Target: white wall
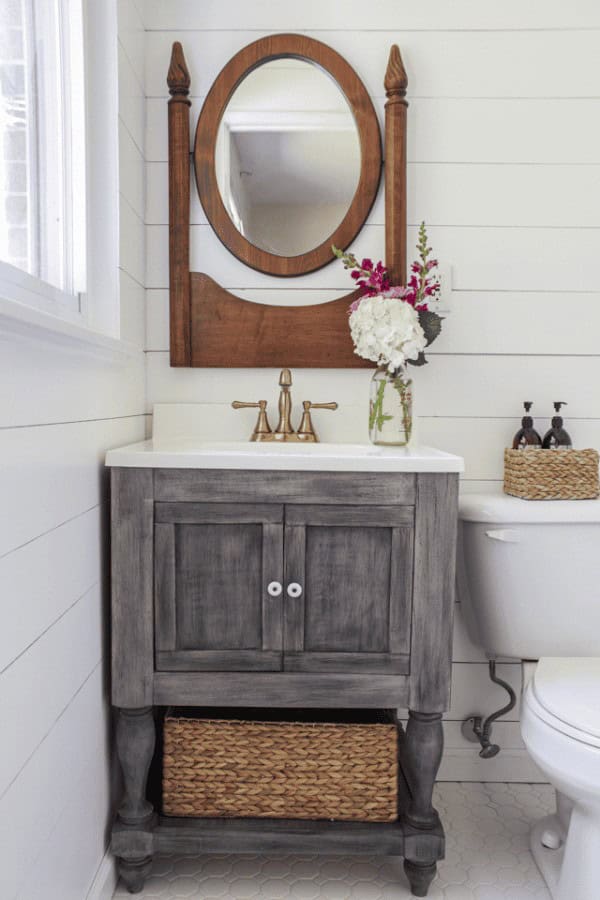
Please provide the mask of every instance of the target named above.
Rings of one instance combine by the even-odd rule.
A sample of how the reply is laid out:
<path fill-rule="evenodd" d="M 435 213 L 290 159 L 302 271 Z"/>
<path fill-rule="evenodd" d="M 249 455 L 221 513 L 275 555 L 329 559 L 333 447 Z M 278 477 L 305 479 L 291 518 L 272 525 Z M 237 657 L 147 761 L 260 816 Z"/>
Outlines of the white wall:
<path fill-rule="evenodd" d="M 106 646 L 107 626 L 107 485 L 102 462 L 106 449 L 142 438 L 145 432 L 144 382 L 143 121 L 143 30 L 133 0 L 122 0 L 120 7 L 120 66 L 121 262 L 120 269 L 122 336 L 140 348 L 121 360 L 48 340 L 2 335 L 0 347 L 0 494 L 3 503 L 0 524 L 0 597 L 3 605 L 0 635 L 0 704 L 3 734 L 0 773 L 0 895 L 3 900 L 84 900 L 105 854 L 111 798 L 108 740 L 109 729 Z"/>
<path fill-rule="evenodd" d="M 244 3 L 237 1 L 144 0 L 143 13 L 146 28 L 147 160 L 147 409 L 156 401 L 206 401 L 226 408 L 231 399 L 276 398 L 276 371 L 170 369 L 168 354 L 167 181 L 166 74 L 172 40 L 181 40 L 192 75 L 192 127 L 212 81 L 233 52 L 270 31 L 302 31 L 333 46 L 356 68 L 383 116 L 383 80 L 390 44 L 399 43 L 409 76 L 408 207 L 410 260 L 420 219 L 427 220 L 435 254 L 453 269 L 452 312 L 430 358 L 430 365 L 415 374 L 421 440 L 466 457 L 465 491 L 497 485 L 502 475 L 502 450 L 518 426 L 523 399 L 532 399 L 540 428 L 545 428 L 553 399 L 568 400 L 568 426 L 577 447 L 600 446 L 599 354 L 600 302 L 597 262 L 600 254 L 600 69 L 597 64 L 600 6 L 591 0 L 488 3 L 465 0 L 416 3 L 317 0 Z M 447 748 L 442 778 L 527 780 L 537 775 L 522 749 L 515 712 L 494 729 L 504 750 L 495 760 L 483 761 L 460 734 L 460 720 L 475 711 L 488 712 L 504 704 L 505 694 L 488 683 L 484 658 L 466 637 L 459 610 L 456 627 L 453 702 L 446 723 Z M 211 230 L 195 197 L 192 203 L 192 265 L 241 295 L 273 302 L 319 300 L 349 290 L 348 276 L 339 263 L 306 277 L 281 281 L 246 268 L 225 251 Z M 352 416 L 365 418 L 369 375 L 363 371 L 295 371 L 295 397 L 340 401 L 341 412 L 318 417 L 322 438 L 332 439 Z M 355 247 L 358 255 L 383 256 L 383 205 L 381 195 Z M 517 665 L 500 668 L 515 686 L 520 679 Z"/>

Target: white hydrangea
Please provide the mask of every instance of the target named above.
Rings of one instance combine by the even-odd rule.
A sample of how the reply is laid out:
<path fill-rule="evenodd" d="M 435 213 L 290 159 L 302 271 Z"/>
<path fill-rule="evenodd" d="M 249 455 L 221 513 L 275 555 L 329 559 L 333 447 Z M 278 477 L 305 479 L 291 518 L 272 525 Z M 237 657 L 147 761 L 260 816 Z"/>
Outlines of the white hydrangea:
<path fill-rule="evenodd" d="M 415 309 L 409 303 L 397 298 L 390 298 L 379 295 L 362 299 L 356 309 L 350 314 L 349 323 L 356 354 L 381 365 L 387 365 L 390 372 L 402 367 L 408 360 L 415 360 L 426 347 L 426 339 Z"/>

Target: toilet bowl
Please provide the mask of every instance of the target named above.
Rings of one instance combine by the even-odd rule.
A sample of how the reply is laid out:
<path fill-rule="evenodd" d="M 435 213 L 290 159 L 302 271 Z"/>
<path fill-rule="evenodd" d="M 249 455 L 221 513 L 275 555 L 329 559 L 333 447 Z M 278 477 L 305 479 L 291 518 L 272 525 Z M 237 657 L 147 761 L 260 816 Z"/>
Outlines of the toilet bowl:
<path fill-rule="evenodd" d="M 531 834 L 531 851 L 555 900 L 591 900 L 600 896 L 600 658 L 543 658 L 540 662 L 525 692 L 522 705 L 521 730 L 526 748 L 538 766 L 557 790 L 557 812 L 537 823 Z"/>
<path fill-rule="evenodd" d="M 526 502 L 502 494 L 464 496 L 460 506 L 459 594 L 471 636 L 491 658 L 504 657 L 539 661 L 522 699 L 521 732 L 527 751 L 557 791 L 557 811 L 536 824 L 531 833 L 531 851 L 554 900 L 600 900 L 600 501 Z"/>

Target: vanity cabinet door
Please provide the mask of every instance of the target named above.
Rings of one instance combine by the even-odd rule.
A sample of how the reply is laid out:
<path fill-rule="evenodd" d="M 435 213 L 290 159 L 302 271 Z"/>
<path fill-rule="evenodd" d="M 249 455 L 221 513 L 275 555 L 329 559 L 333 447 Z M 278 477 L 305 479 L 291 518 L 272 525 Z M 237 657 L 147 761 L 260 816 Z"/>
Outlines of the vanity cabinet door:
<path fill-rule="evenodd" d="M 155 641 L 157 670 L 274 671 L 282 667 L 283 539 L 283 506 L 275 504 L 177 503 L 155 503 Z"/>
<path fill-rule="evenodd" d="M 414 508 L 410 506 L 294 506 L 286 506 L 285 552 L 284 669 L 297 672 L 407 674 L 409 667 L 412 591 Z"/>

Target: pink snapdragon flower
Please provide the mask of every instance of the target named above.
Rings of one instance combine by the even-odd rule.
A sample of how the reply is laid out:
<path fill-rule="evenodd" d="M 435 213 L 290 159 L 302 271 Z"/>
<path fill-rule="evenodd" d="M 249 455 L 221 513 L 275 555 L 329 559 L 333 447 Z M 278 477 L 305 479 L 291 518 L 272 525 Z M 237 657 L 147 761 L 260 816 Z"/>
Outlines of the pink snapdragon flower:
<path fill-rule="evenodd" d="M 390 285 L 387 270 L 380 260 L 375 266 L 371 259 L 365 258 L 358 267 L 351 272 L 351 276 L 361 290 L 364 296 L 374 296 L 382 293 L 389 289 Z"/>
<path fill-rule="evenodd" d="M 437 260 L 428 258 L 432 248 L 427 246 L 427 238 L 424 223 L 419 230 L 419 240 L 417 246 L 419 253 L 419 259 L 413 262 L 410 268 L 411 274 L 407 285 L 392 285 L 386 268 L 382 261 L 375 263 L 369 258 L 364 258 L 360 263 L 353 254 L 344 252 L 333 247 L 334 255 L 341 259 L 345 268 L 351 270 L 351 277 L 362 294 L 349 306 L 349 314 L 357 310 L 363 298 L 377 296 L 397 298 L 406 302 L 418 311 L 428 312 L 428 301 L 438 300 L 440 289 L 439 280 L 432 271 L 439 265 Z"/>

